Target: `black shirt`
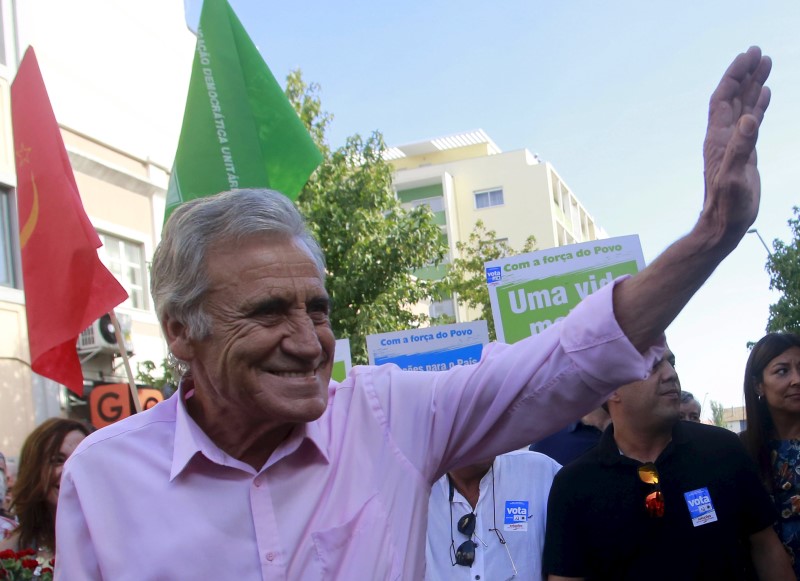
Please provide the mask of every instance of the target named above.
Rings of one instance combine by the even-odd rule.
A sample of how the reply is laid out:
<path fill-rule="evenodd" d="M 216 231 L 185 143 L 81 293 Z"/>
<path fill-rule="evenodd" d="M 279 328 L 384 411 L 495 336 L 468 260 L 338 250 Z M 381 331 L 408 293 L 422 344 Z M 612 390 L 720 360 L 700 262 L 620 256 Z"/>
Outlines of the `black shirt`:
<path fill-rule="evenodd" d="M 655 487 L 640 480 L 637 469 L 641 463 L 620 454 L 613 437 L 613 425 L 605 431 L 598 446 L 558 473 L 552 487 L 548 504 L 547 528 L 543 561 L 545 573 L 591 580 L 699 580 L 735 580 L 748 578 L 747 570 L 750 566 L 748 537 L 772 525 L 775 519 L 774 509 L 758 478 L 755 468 L 735 434 L 724 429 L 681 420 L 674 428 L 672 441 L 656 460 L 665 507 L 664 517 L 650 517 L 645 508 L 645 498 Z M 689 500 L 696 506 L 700 498 L 706 511 L 697 527 L 693 523 Z"/>
<path fill-rule="evenodd" d="M 532 451 L 542 453 L 552 458 L 564 466 L 578 458 L 598 443 L 602 434 L 601 430 L 593 426 L 585 424 L 579 421 L 570 425 L 556 433 L 543 439 L 528 448 Z"/>

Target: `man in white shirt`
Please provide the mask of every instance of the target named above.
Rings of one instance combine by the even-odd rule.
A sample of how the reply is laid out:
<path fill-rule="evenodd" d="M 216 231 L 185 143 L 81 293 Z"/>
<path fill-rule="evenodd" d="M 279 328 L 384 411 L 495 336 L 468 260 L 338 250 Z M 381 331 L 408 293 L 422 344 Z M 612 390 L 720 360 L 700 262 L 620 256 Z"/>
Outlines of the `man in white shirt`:
<path fill-rule="evenodd" d="M 492 460 L 451 471 L 433 484 L 429 502 L 426 553 L 426 579 L 430 581 L 457 579 L 490 580 L 515 578 L 524 581 L 541 581 L 542 560 L 547 500 L 553 478 L 562 466 L 545 455 L 525 450 L 520 450 L 498 456 Z"/>

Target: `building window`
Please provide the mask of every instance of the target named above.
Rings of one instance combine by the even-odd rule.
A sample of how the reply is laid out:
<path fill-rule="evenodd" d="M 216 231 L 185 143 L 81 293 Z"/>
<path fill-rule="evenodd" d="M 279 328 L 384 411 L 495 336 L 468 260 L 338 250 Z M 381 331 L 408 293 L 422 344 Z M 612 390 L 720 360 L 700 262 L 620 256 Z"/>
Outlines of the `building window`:
<path fill-rule="evenodd" d="M 446 299 L 448 300 L 436 301 L 431 304 L 429 308 L 429 316 L 432 318 L 436 318 L 444 316 L 454 319 L 455 317 L 455 306 L 452 299 Z"/>
<path fill-rule="evenodd" d="M 495 189 L 477 192 L 474 193 L 475 203 L 475 208 L 479 209 L 503 205 L 504 203 L 502 187 Z"/>
<path fill-rule="evenodd" d="M 15 229 L 13 195 L 10 189 L 4 187 L 0 187 L 0 285 L 14 288 L 18 288 L 16 263 L 17 264 L 17 238 Z"/>
<path fill-rule="evenodd" d="M 13 14 L 13 3 L 8 0 L 0 0 L 0 74 L 6 78 L 10 79 L 9 64 L 14 62 L 14 33 L 12 26 L 14 21 Z"/>
<path fill-rule="evenodd" d="M 104 233 L 98 233 L 103 244 L 99 251 L 100 258 L 129 294 L 129 298 L 124 305 L 139 309 L 147 309 L 147 295 L 145 291 L 145 268 L 143 244 Z"/>
<path fill-rule="evenodd" d="M 0 65 L 7 66 L 6 43 L 5 18 L 3 12 L 5 3 L 1 0 L 0 1 Z"/>

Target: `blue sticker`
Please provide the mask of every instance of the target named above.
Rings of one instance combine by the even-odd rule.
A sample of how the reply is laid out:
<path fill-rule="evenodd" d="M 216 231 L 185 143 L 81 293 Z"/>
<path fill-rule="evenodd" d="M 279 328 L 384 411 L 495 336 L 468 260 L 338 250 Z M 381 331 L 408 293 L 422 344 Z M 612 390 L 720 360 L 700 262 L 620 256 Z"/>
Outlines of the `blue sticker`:
<path fill-rule="evenodd" d="M 500 282 L 502 278 L 501 267 L 490 267 L 486 269 L 486 276 L 487 284 L 495 283 L 496 282 Z"/>
<path fill-rule="evenodd" d="M 529 508 L 529 502 L 520 500 L 509 500 L 505 502 L 504 521 L 504 531 L 527 531 L 528 527 Z"/>
<path fill-rule="evenodd" d="M 704 487 L 699 489 L 684 493 L 687 505 L 694 527 L 718 521 L 717 516 L 708 489 Z"/>

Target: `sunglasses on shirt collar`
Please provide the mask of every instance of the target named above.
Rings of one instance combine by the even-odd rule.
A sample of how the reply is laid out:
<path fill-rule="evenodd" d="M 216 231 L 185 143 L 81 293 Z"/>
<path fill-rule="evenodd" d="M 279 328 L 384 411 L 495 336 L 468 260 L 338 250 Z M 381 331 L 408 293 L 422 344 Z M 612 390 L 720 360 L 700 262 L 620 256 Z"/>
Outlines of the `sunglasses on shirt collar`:
<path fill-rule="evenodd" d="M 659 474 L 655 464 L 649 462 L 639 466 L 637 470 L 640 480 L 645 483 L 655 487 L 654 491 L 648 494 L 645 498 L 645 508 L 649 516 L 655 518 L 659 518 L 664 516 L 665 506 L 663 495 L 659 483 Z"/>
<path fill-rule="evenodd" d="M 475 551 L 478 545 L 471 539 L 474 535 L 485 547 L 489 546 L 475 534 L 477 518 L 474 511 L 466 514 L 459 519 L 456 527 L 459 533 L 463 534 L 469 538 L 456 548 L 452 528 L 452 507 L 454 496 L 454 483 L 448 474 L 451 536 L 450 555 L 452 566 L 462 565 L 461 566 L 471 567 L 475 559 Z M 506 541 L 496 524 L 494 473 L 493 465 L 490 469 L 492 476 L 492 498 L 494 527 L 489 530 L 497 535 L 499 541 L 506 551 L 513 571 L 512 577 L 516 577 L 518 573 Z"/>

